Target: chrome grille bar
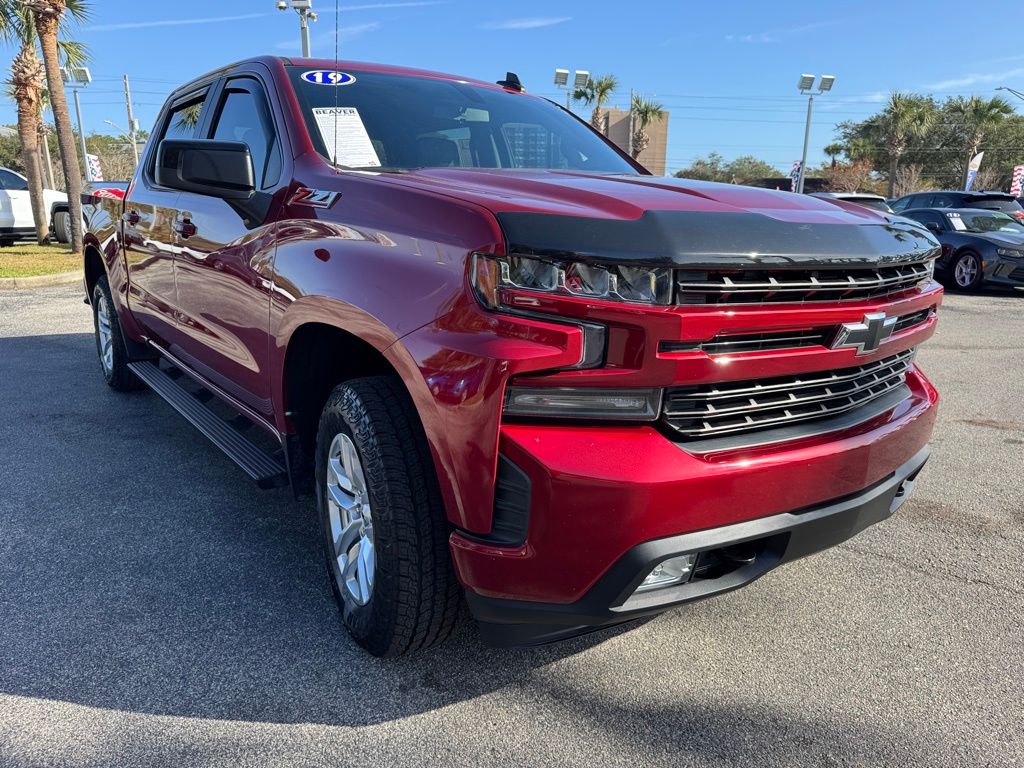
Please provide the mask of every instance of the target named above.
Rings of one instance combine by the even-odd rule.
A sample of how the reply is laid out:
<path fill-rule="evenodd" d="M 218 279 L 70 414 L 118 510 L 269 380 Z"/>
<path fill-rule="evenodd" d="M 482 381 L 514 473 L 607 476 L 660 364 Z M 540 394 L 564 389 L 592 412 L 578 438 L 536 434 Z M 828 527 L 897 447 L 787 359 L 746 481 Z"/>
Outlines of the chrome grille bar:
<path fill-rule="evenodd" d="M 662 418 L 665 423 L 686 439 L 698 439 L 752 431 L 790 423 L 828 417 L 849 411 L 887 394 L 903 385 L 915 351 L 908 350 L 871 364 L 827 373 L 774 378 L 761 381 L 750 381 L 670 389 L 666 392 Z"/>

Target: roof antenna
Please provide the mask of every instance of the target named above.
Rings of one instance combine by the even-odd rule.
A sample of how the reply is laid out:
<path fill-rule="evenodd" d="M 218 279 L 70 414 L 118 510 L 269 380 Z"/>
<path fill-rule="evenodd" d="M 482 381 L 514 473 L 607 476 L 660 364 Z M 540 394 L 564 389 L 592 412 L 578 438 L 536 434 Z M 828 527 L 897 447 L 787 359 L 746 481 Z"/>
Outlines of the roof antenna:
<path fill-rule="evenodd" d="M 333 144 L 334 166 L 336 175 L 340 173 L 338 151 L 339 94 L 340 88 L 336 84 L 334 88 L 335 103 L 334 106 L 334 137 Z M 334 75 L 336 78 L 339 67 L 339 50 L 340 0 L 335 0 L 335 30 L 334 71 Z"/>
<path fill-rule="evenodd" d="M 513 72 L 507 72 L 504 80 L 496 81 L 498 85 L 510 90 L 521 92 L 525 90 L 517 74 Z"/>

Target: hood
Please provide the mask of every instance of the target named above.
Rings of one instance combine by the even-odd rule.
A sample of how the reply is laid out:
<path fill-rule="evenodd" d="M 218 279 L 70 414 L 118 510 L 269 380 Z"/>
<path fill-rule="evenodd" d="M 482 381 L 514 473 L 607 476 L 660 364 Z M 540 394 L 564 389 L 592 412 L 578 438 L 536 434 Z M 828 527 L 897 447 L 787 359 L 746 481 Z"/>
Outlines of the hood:
<path fill-rule="evenodd" d="M 495 213 L 512 252 L 606 263 L 630 262 L 650 266 L 756 267 L 791 268 L 861 266 L 918 261 L 937 255 L 938 242 L 918 223 L 845 202 L 750 187 L 661 177 L 626 175 L 601 175 L 555 170 L 503 170 L 443 168 L 418 170 L 400 175 L 401 181 L 481 205 Z"/>
<path fill-rule="evenodd" d="M 992 243 L 998 246 L 1006 246 L 1019 249 L 1024 243 L 1024 234 L 1018 234 L 998 232 L 984 233 L 972 233 L 962 232 L 956 234 L 966 235 L 978 238 L 984 241 Z"/>

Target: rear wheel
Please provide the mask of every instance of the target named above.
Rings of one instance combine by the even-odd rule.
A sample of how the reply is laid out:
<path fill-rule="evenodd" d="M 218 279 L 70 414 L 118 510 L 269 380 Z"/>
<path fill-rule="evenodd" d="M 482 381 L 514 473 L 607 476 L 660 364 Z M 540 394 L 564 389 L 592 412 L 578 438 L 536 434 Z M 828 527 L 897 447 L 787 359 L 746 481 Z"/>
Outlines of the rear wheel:
<path fill-rule="evenodd" d="M 70 215 L 68 211 L 58 211 L 54 213 L 53 221 L 55 238 L 59 243 L 71 243 L 71 238 Z"/>
<path fill-rule="evenodd" d="M 97 351 L 103 376 L 110 387 L 118 391 L 131 391 L 141 387 L 141 383 L 127 366 L 129 361 L 125 345 L 107 277 L 102 275 L 94 287 L 91 301 L 93 310 L 95 338 Z"/>
<path fill-rule="evenodd" d="M 318 430 L 316 453 L 317 501 L 328 572 L 344 623 L 354 640 L 375 656 L 397 656 L 439 643 L 452 633 L 460 612 L 460 595 L 448 552 L 448 527 L 426 439 L 410 399 L 399 381 L 391 375 L 354 379 L 335 388 L 323 409 Z"/>
<path fill-rule="evenodd" d="M 980 257 L 974 251 L 963 251 L 955 257 L 950 267 L 950 273 L 954 287 L 959 290 L 975 290 L 980 286 L 984 276 Z"/>

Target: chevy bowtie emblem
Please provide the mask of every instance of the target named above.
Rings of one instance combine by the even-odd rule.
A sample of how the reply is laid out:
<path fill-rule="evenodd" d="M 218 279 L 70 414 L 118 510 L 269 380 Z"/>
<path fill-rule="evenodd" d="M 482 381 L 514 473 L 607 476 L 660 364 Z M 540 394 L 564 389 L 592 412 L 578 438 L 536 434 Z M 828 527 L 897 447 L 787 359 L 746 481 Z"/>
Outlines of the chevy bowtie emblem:
<path fill-rule="evenodd" d="M 897 321 L 897 317 L 888 317 L 884 312 L 865 314 L 862 322 L 842 324 L 830 347 L 834 349 L 855 347 L 857 355 L 861 355 L 877 350 L 882 342 L 892 335 Z"/>

